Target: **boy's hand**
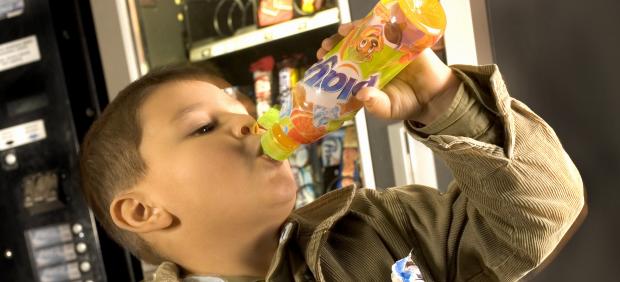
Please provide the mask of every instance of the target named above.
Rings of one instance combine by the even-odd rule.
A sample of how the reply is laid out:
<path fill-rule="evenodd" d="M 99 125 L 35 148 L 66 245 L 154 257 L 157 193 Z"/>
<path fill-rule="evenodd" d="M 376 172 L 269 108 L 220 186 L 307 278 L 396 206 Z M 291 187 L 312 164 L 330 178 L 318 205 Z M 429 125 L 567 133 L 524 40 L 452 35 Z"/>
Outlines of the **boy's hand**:
<path fill-rule="evenodd" d="M 380 118 L 387 119 L 411 120 L 425 124 L 430 124 L 438 117 L 449 108 L 458 88 L 460 81 L 453 73 L 451 69 L 442 62 L 431 49 L 426 49 L 415 59 L 388 84 L 381 90 L 370 87 L 364 88 L 357 93 L 356 98 L 364 103 L 365 108 L 374 115 Z M 321 47 L 317 52 L 317 58 L 322 59 L 325 55 L 331 49 L 361 22 L 357 21 L 352 23 L 341 25 L 337 33 L 323 41 Z"/>

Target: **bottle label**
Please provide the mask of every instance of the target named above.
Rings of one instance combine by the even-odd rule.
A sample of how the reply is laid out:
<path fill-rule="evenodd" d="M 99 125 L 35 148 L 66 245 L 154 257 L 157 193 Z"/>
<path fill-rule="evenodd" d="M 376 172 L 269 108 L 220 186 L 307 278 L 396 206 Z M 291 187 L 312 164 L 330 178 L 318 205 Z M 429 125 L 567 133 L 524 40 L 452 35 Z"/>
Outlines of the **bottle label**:
<path fill-rule="evenodd" d="M 361 71 L 357 65 L 346 61 L 339 63 L 339 56 L 336 54 L 316 64 L 307 71 L 302 82 L 303 89 L 296 89 L 305 92 L 305 102 L 312 103 L 315 107 L 319 106 L 324 108 L 328 111 L 340 113 L 340 110 L 335 111 L 339 106 L 348 102 L 351 97 L 364 87 L 374 87 L 378 85 L 380 74 L 371 75 L 368 79 L 362 79 L 362 75 Z"/>
<path fill-rule="evenodd" d="M 313 142 L 315 137 L 337 129 L 345 121 L 353 118 L 355 113 L 364 105 L 354 97 L 363 87 L 374 87 L 381 88 L 399 73 L 420 52 L 434 43 L 439 38 L 439 34 L 427 34 L 420 29 L 420 24 L 411 21 L 413 11 L 409 11 L 405 14 L 396 0 L 379 2 L 369 15 L 331 51 L 320 61 L 307 70 L 302 80 L 293 90 L 292 97 L 287 105 L 283 105 L 281 112 L 285 132 L 301 143 Z"/>

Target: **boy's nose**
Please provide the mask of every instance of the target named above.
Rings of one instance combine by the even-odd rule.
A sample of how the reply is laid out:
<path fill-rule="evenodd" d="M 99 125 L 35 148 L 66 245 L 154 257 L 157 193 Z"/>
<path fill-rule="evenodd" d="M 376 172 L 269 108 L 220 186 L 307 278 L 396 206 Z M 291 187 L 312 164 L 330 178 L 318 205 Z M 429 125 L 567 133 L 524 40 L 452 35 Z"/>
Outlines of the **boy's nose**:
<path fill-rule="evenodd" d="M 241 134 L 244 135 L 248 135 L 252 132 L 251 131 L 249 127 L 244 125 L 245 126 L 242 126 L 241 130 Z"/>
<path fill-rule="evenodd" d="M 253 127 L 256 122 L 251 116 L 241 116 L 239 117 L 238 117 L 234 124 L 232 128 L 232 132 L 235 137 L 240 138 L 255 134 L 255 130 L 253 130 Z"/>

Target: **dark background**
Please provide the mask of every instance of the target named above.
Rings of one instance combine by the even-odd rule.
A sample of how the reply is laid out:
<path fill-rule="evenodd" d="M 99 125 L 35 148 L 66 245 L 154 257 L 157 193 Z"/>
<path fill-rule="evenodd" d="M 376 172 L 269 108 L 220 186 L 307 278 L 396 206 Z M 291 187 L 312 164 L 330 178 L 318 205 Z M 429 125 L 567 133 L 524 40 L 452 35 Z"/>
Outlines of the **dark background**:
<path fill-rule="evenodd" d="M 620 106 L 620 97 L 618 89 L 620 53 L 620 2 L 616 0 L 572 1 L 547 1 L 521 0 L 517 1 L 487 1 L 487 9 L 495 62 L 499 65 L 512 96 L 523 101 L 546 120 L 555 130 L 569 154 L 580 170 L 588 194 L 589 214 L 584 223 L 554 262 L 531 281 L 620 281 L 620 219 L 620 206 L 618 202 L 620 195 L 620 121 L 617 114 Z"/>

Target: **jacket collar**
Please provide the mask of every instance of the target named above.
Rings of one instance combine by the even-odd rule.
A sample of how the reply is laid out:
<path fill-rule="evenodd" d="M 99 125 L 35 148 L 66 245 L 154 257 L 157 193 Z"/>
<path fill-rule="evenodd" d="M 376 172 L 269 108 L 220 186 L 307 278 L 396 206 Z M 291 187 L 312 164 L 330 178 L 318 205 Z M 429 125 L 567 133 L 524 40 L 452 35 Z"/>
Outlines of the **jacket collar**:
<path fill-rule="evenodd" d="M 282 264 L 282 257 L 280 248 L 284 249 L 286 244 L 291 236 L 295 236 L 296 242 L 304 256 L 306 262 L 317 281 L 324 281 L 321 268 L 320 255 L 320 251 L 327 240 L 330 231 L 336 222 L 337 222 L 350 211 L 353 200 L 358 189 L 354 184 L 325 195 L 310 204 L 295 211 L 291 215 L 289 221 L 292 225 L 292 232 L 286 232 L 286 230 L 282 233 L 283 237 L 278 250 L 279 255 L 275 256 L 271 266 L 274 267 Z M 269 281 L 271 276 L 267 276 Z"/>

